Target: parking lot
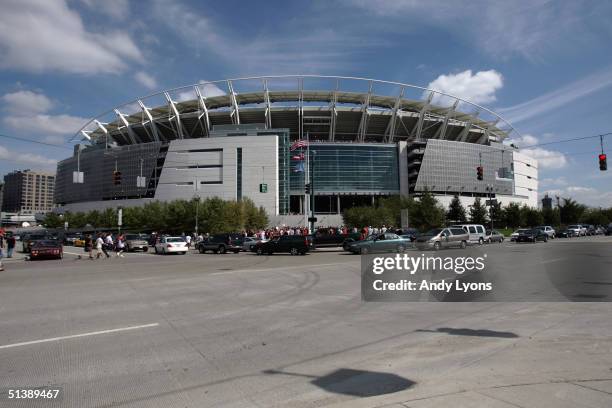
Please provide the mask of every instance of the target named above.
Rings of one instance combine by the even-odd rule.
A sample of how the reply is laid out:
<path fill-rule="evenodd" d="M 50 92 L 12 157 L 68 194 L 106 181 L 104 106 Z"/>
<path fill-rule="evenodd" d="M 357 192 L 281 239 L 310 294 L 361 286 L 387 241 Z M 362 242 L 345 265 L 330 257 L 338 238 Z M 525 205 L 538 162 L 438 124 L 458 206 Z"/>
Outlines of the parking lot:
<path fill-rule="evenodd" d="M 5 260 L 6 271 L 0 274 L 0 393 L 9 387 L 62 386 L 62 401 L 41 401 L 40 406 L 128 406 L 132 407 L 269 406 L 311 407 L 324 405 L 355 406 L 468 406 L 477 399 L 491 407 L 532 406 L 612 406 L 612 327 L 609 322 L 612 305 L 604 302 L 575 303 L 566 300 L 607 300 L 600 297 L 582 297 L 586 286 L 612 288 L 612 276 L 581 282 L 574 293 L 560 291 L 559 302 L 521 302 L 520 295 L 511 302 L 481 303 L 365 303 L 360 297 L 360 257 L 334 249 L 321 249 L 301 257 L 284 254 L 258 256 L 251 253 L 163 255 L 130 252 L 123 257 L 97 260 L 77 259 L 85 254 L 82 248 L 66 247 L 64 259 L 45 261 Z M 496 274 L 538 278 L 555 272 L 563 263 L 586 270 L 612 266 L 612 237 L 599 236 L 556 240 L 536 244 L 494 243 L 481 247 L 496 264 Z M 31 401 L 11 401 L 8 406 L 33 406 Z"/>

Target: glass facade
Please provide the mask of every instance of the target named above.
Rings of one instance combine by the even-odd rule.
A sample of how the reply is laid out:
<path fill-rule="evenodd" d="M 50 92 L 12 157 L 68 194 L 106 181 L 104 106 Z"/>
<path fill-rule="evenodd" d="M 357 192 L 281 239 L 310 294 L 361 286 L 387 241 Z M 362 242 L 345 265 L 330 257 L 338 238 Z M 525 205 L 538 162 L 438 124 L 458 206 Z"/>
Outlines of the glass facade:
<path fill-rule="evenodd" d="M 487 187 L 491 186 L 495 194 L 513 195 L 513 176 L 511 170 L 513 158 L 511 148 L 506 148 L 499 144 L 492 146 L 481 145 L 470 143 L 431 139 L 427 143 L 422 158 L 417 156 L 413 157 L 409 155 L 409 166 L 413 167 L 418 161 L 422 161 L 413 192 L 427 190 L 439 193 L 464 193 L 488 194 Z M 479 165 L 484 168 L 484 180 L 477 180 L 476 169 Z"/>
<path fill-rule="evenodd" d="M 236 196 L 238 201 L 243 199 L 242 198 L 242 181 L 243 183 L 242 174 L 242 148 L 238 147 L 240 148 L 237 148 L 236 157 L 236 173 L 237 171 L 236 178 Z"/>
<path fill-rule="evenodd" d="M 398 151 L 396 144 L 312 143 L 310 147 L 311 157 L 311 170 L 314 166 L 314 188 L 317 194 L 399 194 Z M 304 182 L 305 172 L 298 171 L 299 161 L 291 160 L 292 171 L 290 177 L 290 190 L 293 195 L 304 195 Z M 292 156 L 301 153 L 297 150 Z M 305 155 L 306 149 L 303 149 Z"/>

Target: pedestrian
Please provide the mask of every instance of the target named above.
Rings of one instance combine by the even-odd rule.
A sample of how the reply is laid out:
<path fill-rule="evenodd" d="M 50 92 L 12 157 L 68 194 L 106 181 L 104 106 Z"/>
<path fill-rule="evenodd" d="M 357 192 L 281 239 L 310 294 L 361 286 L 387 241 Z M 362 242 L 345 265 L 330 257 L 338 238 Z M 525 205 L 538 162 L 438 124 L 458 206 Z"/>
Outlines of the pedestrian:
<path fill-rule="evenodd" d="M 7 242 L 7 258 L 12 258 L 12 256 L 16 242 L 16 240 L 14 234 L 10 234 L 7 238 L 6 240 Z"/>
<path fill-rule="evenodd" d="M 104 243 L 103 250 L 108 259 L 109 258 L 110 258 L 108 251 L 113 251 L 114 249 L 114 241 L 111 233 L 108 233 L 104 238 Z"/>
<path fill-rule="evenodd" d="M 124 234 L 122 234 L 117 237 L 116 250 L 116 255 L 123 258 L 124 256 L 123 254 L 125 246 L 125 239 L 123 235 Z"/>
<path fill-rule="evenodd" d="M 85 237 L 84 244 L 84 248 L 85 252 L 88 252 L 89 258 L 89 259 L 93 260 L 93 243 L 92 238 L 90 234 L 87 234 Z"/>
<path fill-rule="evenodd" d="M 103 252 L 107 257 L 108 259 L 109 255 L 106 252 L 104 248 L 104 239 L 102 238 L 102 234 L 98 234 L 98 236 L 95 243 L 97 252 L 96 255 L 96 259 L 98 259 L 102 256 Z"/>
<path fill-rule="evenodd" d="M 4 239 L 4 235 L 2 234 L 0 234 L 0 271 L 4 271 L 4 270 L 2 262 L 3 254 L 3 250 L 4 242 L 3 244 Z"/>
<path fill-rule="evenodd" d="M 191 239 L 192 239 L 191 235 L 187 234 L 184 238 L 188 249 L 190 248 L 191 244 Z"/>

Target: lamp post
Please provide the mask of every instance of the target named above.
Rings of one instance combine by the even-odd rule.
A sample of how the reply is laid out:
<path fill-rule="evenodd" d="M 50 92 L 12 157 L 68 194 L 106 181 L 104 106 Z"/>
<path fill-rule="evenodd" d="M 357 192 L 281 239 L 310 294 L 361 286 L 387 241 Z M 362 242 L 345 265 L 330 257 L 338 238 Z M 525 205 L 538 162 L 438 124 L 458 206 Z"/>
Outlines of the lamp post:
<path fill-rule="evenodd" d="M 198 232 L 199 225 L 198 223 L 199 209 L 199 204 L 200 198 L 199 196 L 195 196 L 194 199 L 196 209 L 195 214 L 196 214 L 195 219 L 195 230 L 196 240 L 199 235 Z"/>

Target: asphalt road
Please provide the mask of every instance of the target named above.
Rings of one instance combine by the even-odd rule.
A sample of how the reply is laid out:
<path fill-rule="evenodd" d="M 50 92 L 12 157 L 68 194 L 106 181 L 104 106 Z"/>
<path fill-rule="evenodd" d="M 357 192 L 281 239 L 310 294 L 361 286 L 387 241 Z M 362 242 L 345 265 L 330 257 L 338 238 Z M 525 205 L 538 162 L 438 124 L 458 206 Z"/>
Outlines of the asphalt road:
<path fill-rule="evenodd" d="M 508 302 L 442 303 L 438 302 L 368 303 L 360 301 L 360 257 L 327 250 L 295 258 L 288 255 L 258 256 L 247 254 L 163 256 L 137 253 L 106 260 L 75 259 L 82 250 L 68 247 L 64 261 L 8 261 L 0 279 L 0 406 L 135 407 L 281 406 L 310 407 L 338 404 L 349 406 L 429 406 L 546 407 L 612 407 L 612 308 L 605 290 L 612 285 L 611 237 L 594 237 L 532 245 L 507 243 L 483 247 L 484 251 L 507 269 L 495 269 L 497 276 L 516 274 L 536 280 L 557 281 L 557 302 Z M 7 400 L 7 388 L 62 386 L 61 401 Z M 597 269 L 597 278 L 570 275 L 562 264 L 587 272 Z M 521 283 L 511 293 L 527 293 L 529 284 Z M 554 274 L 558 269 L 564 272 L 559 280 Z M 573 283 L 583 285 L 570 291 Z"/>

